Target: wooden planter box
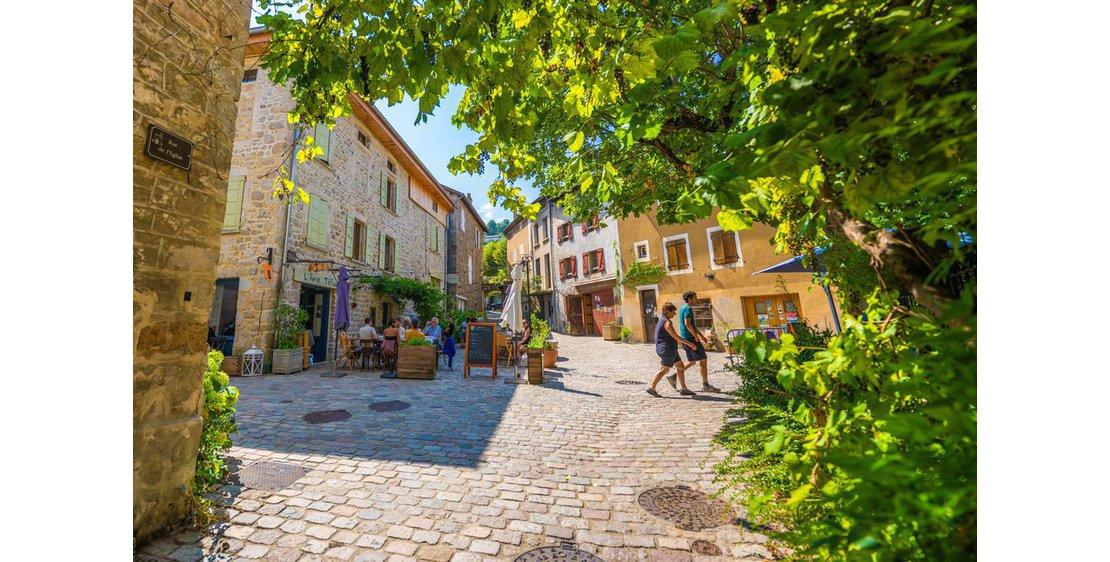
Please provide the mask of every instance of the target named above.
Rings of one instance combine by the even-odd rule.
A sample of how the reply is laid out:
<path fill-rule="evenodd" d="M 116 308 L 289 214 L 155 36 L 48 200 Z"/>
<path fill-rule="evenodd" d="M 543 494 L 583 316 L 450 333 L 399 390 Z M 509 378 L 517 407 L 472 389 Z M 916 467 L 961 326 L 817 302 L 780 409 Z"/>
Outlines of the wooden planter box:
<path fill-rule="evenodd" d="M 303 369 L 304 355 L 304 351 L 301 347 L 294 349 L 277 349 L 273 351 L 272 372 L 276 374 L 288 374 L 298 372 Z"/>
<path fill-rule="evenodd" d="M 604 340 L 611 341 L 616 341 L 620 339 L 620 335 L 621 325 L 602 325 L 602 335 Z"/>
<path fill-rule="evenodd" d="M 529 349 L 526 351 L 527 363 L 527 376 L 529 384 L 543 384 L 543 358 L 541 350 L 535 350 Z"/>
<path fill-rule="evenodd" d="M 224 373 L 230 376 L 240 376 L 242 372 L 242 366 L 241 357 L 235 356 L 225 356 L 221 368 Z"/>
<path fill-rule="evenodd" d="M 558 353 L 556 349 L 544 349 L 542 352 L 542 364 L 543 368 L 555 368 L 557 363 Z"/>
<path fill-rule="evenodd" d="M 396 367 L 397 378 L 404 379 L 416 379 L 433 380 L 436 374 L 437 366 L 437 355 L 435 346 L 407 346 L 401 345 L 398 352 Z"/>

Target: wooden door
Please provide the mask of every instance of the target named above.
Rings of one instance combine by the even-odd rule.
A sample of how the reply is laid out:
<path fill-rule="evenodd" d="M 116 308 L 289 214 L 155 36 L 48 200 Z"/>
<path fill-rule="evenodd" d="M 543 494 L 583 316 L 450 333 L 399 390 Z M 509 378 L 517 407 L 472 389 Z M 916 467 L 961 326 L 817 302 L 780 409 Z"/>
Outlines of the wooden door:
<path fill-rule="evenodd" d="M 776 294 L 745 298 L 746 327 L 751 328 L 778 328 L 789 329 L 790 325 L 799 322 L 802 317 L 800 307 L 799 299 L 797 294 Z"/>
<path fill-rule="evenodd" d="M 600 335 L 600 328 L 595 325 L 593 315 L 593 302 L 588 294 L 581 299 L 583 312 L 582 316 L 585 329 L 584 331 L 585 335 L 595 336 Z"/>
<path fill-rule="evenodd" d="M 656 292 L 653 288 L 646 290 L 641 290 L 639 294 L 644 341 L 646 343 L 655 343 L 654 335 L 655 326 L 658 320 L 658 314 Z"/>
<path fill-rule="evenodd" d="M 582 304 L 582 298 L 577 296 L 566 297 L 566 314 L 568 322 L 573 331 L 579 334 L 584 334 L 585 328 L 583 323 Z"/>

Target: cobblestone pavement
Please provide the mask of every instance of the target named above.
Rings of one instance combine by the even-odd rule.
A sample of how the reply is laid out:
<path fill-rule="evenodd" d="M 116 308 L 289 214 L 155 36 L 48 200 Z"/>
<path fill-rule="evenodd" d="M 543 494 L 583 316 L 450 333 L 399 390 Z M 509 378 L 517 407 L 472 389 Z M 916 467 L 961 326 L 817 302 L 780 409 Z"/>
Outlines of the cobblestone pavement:
<path fill-rule="evenodd" d="M 637 502 L 638 493 L 653 487 L 683 485 L 712 494 L 712 464 L 723 454 L 710 446 L 731 402 L 725 394 L 700 394 L 694 398 L 681 397 L 661 381 L 662 400 L 643 392 L 658 363 L 652 347 L 557 335 L 560 347 L 558 369 L 546 371 L 545 385 L 509 384 L 513 373 L 500 368 L 495 382 L 487 369 L 477 369 L 464 381 L 458 363 L 453 372 L 441 369 L 435 381 L 383 380 L 376 374 L 354 373 L 339 379 L 321 377 L 319 368 L 304 373 L 233 379 L 241 392 L 238 414 L 239 430 L 231 454 L 240 468 L 262 460 L 306 467 L 308 474 L 276 493 L 229 484 L 228 521 L 211 529 L 209 534 L 182 533 L 149 543 L 140 554 L 172 560 L 273 560 L 438 561 L 511 560 L 531 549 L 569 541 L 609 562 L 625 560 L 754 560 L 772 558 L 764 537 L 723 519 L 720 528 L 688 532 L 648 513 Z M 726 391 L 737 387 L 736 377 L 722 370 L 724 354 L 710 353 L 710 381 Z M 343 421 L 310 425 L 302 417 L 316 410 L 346 410 L 353 416 Z M 713 542 L 723 554 L 707 557 L 692 550 L 695 539 Z M 409 402 L 408 410 L 377 412 L 371 403 L 392 400 Z M 691 373 L 689 387 L 700 390 L 699 375 Z M 637 385 L 616 384 L 618 380 L 643 381 Z"/>

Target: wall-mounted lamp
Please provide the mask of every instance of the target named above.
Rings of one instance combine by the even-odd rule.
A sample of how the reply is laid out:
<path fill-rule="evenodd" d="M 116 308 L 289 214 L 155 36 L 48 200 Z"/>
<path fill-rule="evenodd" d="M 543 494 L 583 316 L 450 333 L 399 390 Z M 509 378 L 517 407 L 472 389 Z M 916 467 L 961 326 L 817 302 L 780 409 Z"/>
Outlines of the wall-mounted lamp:
<path fill-rule="evenodd" d="M 715 278 L 715 274 L 712 272 L 706 272 L 704 275 L 705 278 L 711 280 Z"/>

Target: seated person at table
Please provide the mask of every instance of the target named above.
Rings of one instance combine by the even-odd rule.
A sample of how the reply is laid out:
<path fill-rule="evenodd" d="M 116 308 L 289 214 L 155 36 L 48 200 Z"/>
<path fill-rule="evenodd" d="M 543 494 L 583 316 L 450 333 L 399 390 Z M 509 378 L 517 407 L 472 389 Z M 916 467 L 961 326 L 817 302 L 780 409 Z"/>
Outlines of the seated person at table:
<path fill-rule="evenodd" d="M 424 338 L 424 334 L 418 329 L 414 327 L 412 321 L 406 318 L 403 323 L 405 330 L 403 341 L 415 340 Z"/>
<path fill-rule="evenodd" d="M 527 348 L 526 344 L 531 338 L 530 321 L 526 319 L 522 321 L 523 330 L 521 338 L 517 346 L 518 357 L 524 357 Z"/>
<path fill-rule="evenodd" d="M 428 340 L 434 343 L 438 343 L 442 334 L 442 329 L 439 325 L 438 317 L 433 317 L 429 322 L 424 332 L 424 334 Z"/>
<path fill-rule="evenodd" d="M 379 337 L 377 331 L 371 324 L 371 320 L 368 316 L 365 320 L 365 325 L 358 330 L 359 339 L 365 341 L 370 341 L 377 340 Z"/>

